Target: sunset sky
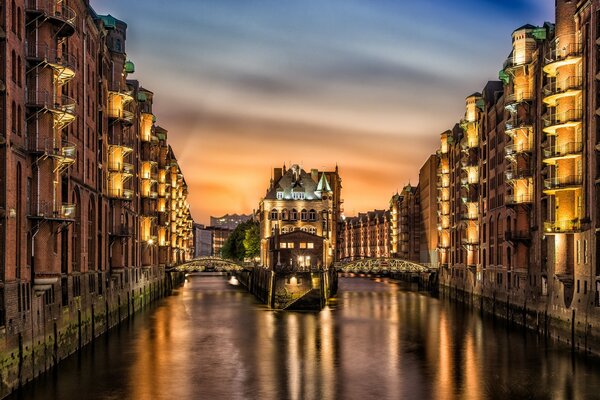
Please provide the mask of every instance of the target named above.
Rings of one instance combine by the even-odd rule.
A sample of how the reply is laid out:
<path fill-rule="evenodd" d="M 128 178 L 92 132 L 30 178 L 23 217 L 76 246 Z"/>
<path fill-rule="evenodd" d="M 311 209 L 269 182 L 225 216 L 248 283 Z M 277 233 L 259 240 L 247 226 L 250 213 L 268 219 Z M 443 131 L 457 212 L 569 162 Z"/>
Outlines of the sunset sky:
<path fill-rule="evenodd" d="M 552 19 L 553 0 L 415 0 L 159 0 L 90 0 L 98 14 L 108 13 L 128 23 L 127 55 L 136 65 L 136 73 L 130 76 L 155 93 L 155 110 L 160 125 L 169 130 L 169 140 L 177 155 L 190 188 L 189 199 L 196 222 L 206 223 L 210 215 L 252 212 L 265 192 L 273 167 L 297 163 L 307 168 L 333 168 L 339 164 L 347 215 L 386 206 L 392 193 L 409 182 L 417 184 L 419 168 L 436 149 L 440 133 L 451 127 L 463 114 L 465 96 L 482 89 L 487 80 L 495 79 L 511 47 L 511 31 L 526 23 L 541 24 Z"/>

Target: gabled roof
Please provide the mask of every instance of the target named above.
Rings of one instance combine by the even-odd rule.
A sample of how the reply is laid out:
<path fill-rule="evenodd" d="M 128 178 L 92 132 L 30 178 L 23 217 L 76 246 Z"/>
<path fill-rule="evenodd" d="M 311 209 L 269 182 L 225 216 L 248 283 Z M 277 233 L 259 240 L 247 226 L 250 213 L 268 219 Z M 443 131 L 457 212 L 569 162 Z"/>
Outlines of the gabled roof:
<path fill-rule="evenodd" d="M 320 180 L 317 186 L 316 192 L 323 193 L 321 192 L 325 192 L 327 193 L 332 192 L 331 188 L 324 172 L 323 174 L 322 172 Z"/>

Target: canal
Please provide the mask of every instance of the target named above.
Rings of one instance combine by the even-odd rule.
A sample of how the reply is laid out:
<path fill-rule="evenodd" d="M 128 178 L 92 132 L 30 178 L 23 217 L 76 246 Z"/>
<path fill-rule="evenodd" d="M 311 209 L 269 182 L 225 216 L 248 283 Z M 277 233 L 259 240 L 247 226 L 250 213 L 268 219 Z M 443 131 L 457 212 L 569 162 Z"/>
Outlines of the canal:
<path fill-rule="evenodd" d="M 462 306 L 415 292 L 387 279 L 342 278 L 337 302 L 320 313 L 294 313 L 269 311 L 241 288 L 231 285 L 223 277 L 190 277 L 183 288 L 97 340 L 80 353 L 66 360 L 56 369 L 13 395 L 10 399 L 159 399 L 445 399 L 530 398 L 535 399 L 598 398 L 600 394 L 600 361 L 573 355 L 566 349 L 519 329 L 507 327 L 504 322 L 485 317 Z"/>

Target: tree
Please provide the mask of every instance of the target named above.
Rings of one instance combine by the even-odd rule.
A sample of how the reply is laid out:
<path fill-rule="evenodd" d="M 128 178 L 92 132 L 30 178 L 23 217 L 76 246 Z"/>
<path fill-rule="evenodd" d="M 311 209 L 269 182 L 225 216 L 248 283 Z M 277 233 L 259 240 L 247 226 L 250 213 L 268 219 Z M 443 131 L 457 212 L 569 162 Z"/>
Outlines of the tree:
<path fill-rule="evenodd" d="M 258 223 L 254 223 L 245 230 L 245 237 L 243 242 L 245 251 L 244 258 L 253 258 L 257 257 L 260 253 L 260 229 Z"/>
<path fill-rule="evenodd" d="M 225 242 L 221 251 L 221 257 L 238 261 L 243 261 L 245 257 L 255 257 L 258 253 L 260 241 L 259 227 L 258 224 L 251 220 L 250 220 L 238 225 Z M 248 234 L 248 254 L 247 252 L 245 243 L 247 235 L 246 232 L 252 228 L 252 232 Z"/>

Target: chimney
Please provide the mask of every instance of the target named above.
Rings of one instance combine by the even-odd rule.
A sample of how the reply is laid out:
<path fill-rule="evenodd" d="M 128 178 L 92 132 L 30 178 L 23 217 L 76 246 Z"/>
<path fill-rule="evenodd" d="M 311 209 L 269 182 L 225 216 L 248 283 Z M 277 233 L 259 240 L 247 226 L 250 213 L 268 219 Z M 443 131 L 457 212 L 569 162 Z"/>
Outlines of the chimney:
<path fill-rule="evenodd" d="M 276 183 L 281 179 L 283 175 L 283 171 L 282 168 L 274 168 L 274 173 L 273 182 Z"/>
<path fill-rule="evenodd" d="M 318 174 L 318 170 L 316 169 L 311 169 L 311 176 L 312 180 L 316 183 L 318 183 L 319 178 Z"/>

